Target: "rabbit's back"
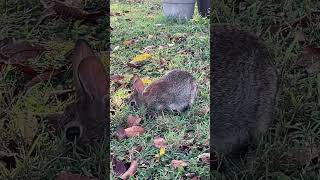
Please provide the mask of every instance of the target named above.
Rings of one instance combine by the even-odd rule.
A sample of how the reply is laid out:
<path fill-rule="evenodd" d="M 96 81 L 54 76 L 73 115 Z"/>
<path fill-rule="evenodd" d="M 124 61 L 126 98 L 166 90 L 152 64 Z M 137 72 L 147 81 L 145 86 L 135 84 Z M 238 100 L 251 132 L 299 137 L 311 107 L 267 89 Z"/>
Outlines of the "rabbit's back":
<path fill-rule="evenodd" d="M 189 72 L 181 70 L 174 70 L 169 72 L 149 86 L 147 88 L 145 93 L 148 97 L 146 98 L 148 106 L 154 108 L 158 110 L 163 109 L 168 109 L 173 110 L 182 111 L 192 105 L 194 101 L 196 94 L 197 88 L 196 83 L 192 76 Z"/>
<path fill-rule="evenodd" d="M 238 151 L 248 142 L 250 138 L 262 133 L 266 131 L 272 118 L 277 88 L 277 74 L 276 69 L 270 60 L 270 56 L 264 44 L 255 36 L 227 25 L 214 25 L 213 29 L 211 53 L 213 60 L 211 74 L 212 87 L 211 88 L 213 121 L 212 135 L 214 148 L 219 152 L 227 154 Z"/>

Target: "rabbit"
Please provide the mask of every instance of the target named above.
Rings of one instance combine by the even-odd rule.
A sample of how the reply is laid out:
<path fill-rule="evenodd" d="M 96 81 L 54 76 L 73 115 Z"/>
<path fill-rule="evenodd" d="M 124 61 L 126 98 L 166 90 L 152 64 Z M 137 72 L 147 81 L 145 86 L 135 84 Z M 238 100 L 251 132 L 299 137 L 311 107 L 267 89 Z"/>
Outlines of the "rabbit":
<path fill-rule="evenodd" d="M 145 89 L 144 85 L 142 81 L 138 76 L 139 75 L 134 75 L 132 79 L 133 92 L 128 101 L 130 106 L 137 108 L 144 106 L 146 107 L 148 112 L 153 113 L 165 110 L 181 113 L 191 107 L 195 100 L 197 93 L 197 86 L 196 82 L 192 76 L 189 72 L 183 70 L 179 70 L 175 69 L 167 73 L 159 79 L 153 82 Z"/>
<path fill-rule="evenodd" d="M 213 118 L 211 122 L 211 149 L 217 153 L 226 156 L 240 154 L 245 150 L 252 141 L 256 141 L 258 137 L 266 132 L 273 117 L 275 109 L 277 96 L 278 73 L 275 65 L 271 62 L 272 58 L 268 50 L 261 40 L 255 36 L 234 26 L 226 24 L 213 24 L 212 28 L 211 43 L 211 87 L 210 92 L 211 98 L 211 117 Z"/>
<path fill-rule="evenodd" d="M 108 107 L 105 102 L 105 97 L 107 94 L 107 75 L 103 65 L 85 40 L 79 39 L 68 57 L 72 61 L 73 81 L 76 95 L 75 101 L 67 106 L 61 116 L 62 125 L 60 125 L 67 140 L 71 141 L 78 140 L 76 141 L 86 142 L 102 138 L 107 127 L 106 111 L 106 107 Z"/>

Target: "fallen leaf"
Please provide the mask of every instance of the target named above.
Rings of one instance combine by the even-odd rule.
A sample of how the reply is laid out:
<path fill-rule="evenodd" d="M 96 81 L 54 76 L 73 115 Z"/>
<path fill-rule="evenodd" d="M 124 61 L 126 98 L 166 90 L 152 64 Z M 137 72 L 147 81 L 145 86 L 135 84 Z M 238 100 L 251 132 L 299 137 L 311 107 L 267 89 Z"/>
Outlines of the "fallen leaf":
<path fill-rule="evenodd" d="M 166 142 L 164 138 L 159 137 L 155 137 L 153 141 L 155 146 L 155 147 L 159 148 L 164 147 L 166 147 Z"/>
<path fill-rule="evenodd" d="M 25 41 L 2 40 L 2 41 L 6 41 L 2 43 L 9 43 L 7 44 L 2 44 L 2 46 L 0 50 L 0 62 L 6 64 L 18 64 L 23 62 L 30 58 L 34 58 L 42 54 L 46 49 L 42 47 L 39 45 Z"/>
<path fill-rule="evenodd" d="M 142 135 L 144 132 L 144 128 L 143 128 L 139 126 L 133 126 L 125 129 L 125 134 L 126 132 L 127 137 L 134 137 Z"/>
<path fill-rule="evenodd" d="M 119 126 L 116 131 L 116 137 L 120 140 L 127 138 L 127 135 L 125 129 Z"/>
<path fill-rule="evenodd" d="M 209 165 L 210 163 L 210 153 L 204 153 L 198 156 L 198 160 L 200 164 L 205 164 Z"/>
<path fill-rule="evenodd" d="M 130 62 L 128 62 L 127 65 L 129 67 L 138 69 L 139 68 L 143 66 L 141 64 L 137 64 Z"/>
<path fill-rule="evenodd" d="M 188 166 L 188 163 L 185 162 L 181 160 L 172 160 L 171 162 L 171 166 L 175 169 L 180 167 L 184 167 Z"/>
<path fill-rule="evenodd" d="M 128 46 L 134 43 L 134 40 L 125 40 L 125 42 L 124 40 L 122 44 L 126 46 Z"/>
<path fill-rule="evenodd" d="M 148 85 L 152 83 L 152 81 L 149 77 L 145 77 L 141 79 L 144 85 Z"/>
<path fill-rule="evenodd" d="M 41 74 L 36 76 L 32 79 L 26 84 L 26 87 L 31 87 L 38 83 L 50 80 L 51 78 L 56 76 L 60 74 L 65 71 L 58 69 L 54 69 L 52 70 L 47 70 Z"/>
<path fill-rule="evenodd" d="M 306 69 L 306 71 L 310 74 L 312 74 L 320 71 L 320 48 L 318 48 L 308 47 L 304 49 L 302 53 L 299 57 L 296 63 L 298 65 Z"/>
<path fill-rule="evenodd" d="M 13 66 L 20 70 L 22 72 L 28 75 L 32 76 L 36 76 L 37 74 L 37 72 L 31 67 L 26 65 L 20 64 L 13 64 Z"/>
<path fill-rule="evenodd" d="M 185 173 L 187 174 L 183 175 L 181 179 L 182 180 L 182 178 L 187 179 L 196 180 L 200 180 L 200 178 L 198 175 L 197 177 L 195 173 Z"/>
<path fill-rule="evenodd" d="M 312 163 L 312 160 L 316 158 L 319 158 L 320 150 L 320 145 L 318 144 L 308 144 L 310 145 L 306 145 L 299 147 L 290 149 L 289 156 L 290 156 L 296 161 L 298 165 L 303 166 Z"/>
<path fill-rule="evenodd" d="M 69 172 L 65 171 L 61 171 L 57 176 L 55 179 L 56 180 L 99 180 L 98 178 L 86 176 L 81 176 L 80 174 L 76 174 Z"/>
<path fill-rule="evenodd" d="M 159 153 L 159 157 L 162 157 L 165 153 L 165 148 L 164 147 L 160 147 Z"/>
<path fill-rule="evenodd" d="M 180 43 L 186 40 L 187 36 L 187 34 L 185 33 L 178 33 L 174 34 L 174 35 L 169 37 L 170 41 L 175 44 L 178 43 Z"/>
<path fill-rule="evenodd" d="M 115 74 L 116 75 L 111 75 L 110 80 L 116 83 L 121 83 L 121 80 L 125 79 L 124 78 L 124 76 L 123 75 L 119 75 Z"/>
<path fill-rule="evenodd" d="M 280 24 L 268 25 L 268 28 L 271 33 L 280 33 L 285 35 L 289 33 L 291 29 L 294 29 L 298 27 L 305 27 L 309 26 L 309 24 L 313 22 L 317 22 L 317 21 L 319 17 L 318 17 L 320 13 L 319 11 L 314 11 L 309 14 L 305 15 L 302 16 L 297 18 L 291 22 L 283 24 Z"/>
<path fill-rule="evenodd" d="M 180 50 L 178 53 L 178 54 L 187 55 L 192 55 L 195 53 L 190 49 L 182 49 L 184 50 Z"/>
<path fill-rule="evenodd" d="M 144 47 L 143 51 L 141 52 L 146 53 L 150 54 L 152 51 L 152 50 L 157 46 L 152 45 Z"/>
<path fill-rule="evenodd" d="M 49 4 L 43 3 L 44 7 L 46 8 L 43 14 L 39 20 L 38 23 L 39 25 L 45 19 L 52 16 L 61 16 L 64 18 L 71 18 L 81 20 L 83 20 L 87 22 L 96 23 L 99 18 L 104 15 L 103 11 L 90 12 L 90 13 L 79 8 L 68 4 L 61 1 L 51 1 L 51 3 Z"/>
<path fill-rule="evenodd" d="M 115 156 L 112 156 L 111 158 L 112 162 L 113 170 L 116 176 L 120 177 L 122 175 L 126 172 L 128 168 L 126 167 L 126 163 L 123 162 L 118 160 Z"/>
<path fill-rule="evenodd" d="M 138 126 L 141 120 L 142 119 L 138 116 L 129 115 L 127 121 L 128 127 L 137 126 Z"/>
<path fill-rule="evenodd" d="M 135 56 L 131 62 L 134 63 L 140 63 L 149 59 L 152 57 L 150 54 L 145 53 Z"/>
<path fill-rule="evenodd" d="M 129 169 L 122 175 L 119 177 L 122 179 L 127 179 L 131 176 L 132 176 L 136 173 L 138 166 L 138 165 L 137 161 L 133 160 L 130 165 Z"/>
<path fill-rule="evenodd" d="M 203 115 L 201 116 L 208 114 L 210 111 L 210 107 L 207 105 L 202 107 L 198 110 L 197 115 Z"/>
<path fill-rule="evenodd" d="M 166 46 L 165 45 L 161 45 L 157 48 L 160 49 L 164 49 Z"/>

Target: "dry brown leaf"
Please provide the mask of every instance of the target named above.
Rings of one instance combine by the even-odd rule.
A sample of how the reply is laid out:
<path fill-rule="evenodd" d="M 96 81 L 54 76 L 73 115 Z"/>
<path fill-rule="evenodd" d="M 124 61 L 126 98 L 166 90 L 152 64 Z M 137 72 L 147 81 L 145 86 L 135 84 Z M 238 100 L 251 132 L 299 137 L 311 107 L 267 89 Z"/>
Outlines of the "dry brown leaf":
<path fill-rule="evenodd" d="M 297 148 L 293 148 L 289 153 L 290 154 L 289 156 L 293 157 L 294 160 L 297 161 L 298 165 L 302 166 L 305 165 L 306 165 L 312 162 L 312 159 L 319 158 L 320 150 L 320 145 L 318 144 L 312 144 L 310 145 L 306 145 L 302 147 Z"/>
<path fill-rule="evenodd" d="M 42 54 L 46 49 L 37 44 L 31 43 L 27 41 L 14 41 L 11 39 L 6 38 L 8 39 L 1 40 L 0 55 L 0 62 L 6 64 L 18 64 L 23 62 L 30 58 L 34 58 Z"/>
<path fill-rule="evenodd" d="M 166 142 L 164 138 L 159 137 L 155 137 L 153 141 L 155 146 L 155 147 L 159 148 L 164 147 L 166 147 Z"/>
<path fill-rule="evenodd" d="M 122 42 L 123 45 L 128 46 L 134 43 L 134 40 L 126 40 Z"/>
<path fill-rule="evenodd" d="M 38 83 L 50 80 L 51 78 L 56 76 L 62 73 L 63 71 L 64 73 L 64 70 L 58 69 L 55 69 L 51 70 L 47 70 L 43 73 L 34 77 L 34 78 L 29 81 L 26 85 L 26 87 L 31 87 Z"/>
<path fill-rule="evenodd" d="M 208 164 L 209 166 L 210 162 L 210 153 L 204 153 L 198 156 L 198 158 L 199 162 L 202 164 Z"/>
<path fill-rule="evenodd" d="M 58 16 L 62 16 L 64 18 L 72 18 L 80 20 L 82 20 L 93 23 L 96 23 L 99 18 L 104 14 L 102 10 L 101 11 L 91 12 L 90 13 L 81 9 L 77 7 L 61 1 L 52 1 L 49 3 L 43 3 L 44 7 L 46 8 L 44 12 L 44 15 L 39 19 L 38 24 L 39 24 L 45 19 L 48 17 L 58 15 Z M 104 5 L 100 6 L 103 7 Z"/>
<path fill-rule="evenodd" d="M 197 114 L 199 115 L 203 115 L 201 116 L 208 114 L 210 111 L 210 107 L 207 105 L 202 107 L 198 110 Z"/>
<path fill-rule="evenodd" d="M 142 67 L 142 65 L 141 64 L 137 64 L 130 62 L 128 62 L 127 65 L 129 67 L 138 69 Z"/>
<path fill-rule="evenodd" d="M 316 48 L 308 47 L 307 49 L 306 47 L 298 59 L 296 63 L 300 66 L 306 69 L 307 72 L 311 74 L 320 71 L 320 48 Z"/>
<path fill-rule="evenodd" d="M 127 135 L 125 129 L 119 126 L 116 131 L 116 137 L 120 140 L 127 138 Z"/>
<path fill-rule="evenodd" d="M 132 176 L 136 173 L 138 166 L 138 165 L 137 161 L 133 160 L 130 165 L 129 169 L 122 175 L 119 177 L 122 179 L 127 179 L 131 176 Z"/>
<path fill-rule="evenodd" d="M 13 64 L 14 67 L 18 69 L 22 72 L 28 75 L 32 76 L 36 76 L 37 74 L 37 72 L 31 67 L 27 65 L 19 64 Z"/>
<path fill-rule="evenodd" d="M 142 119 L 138 116 L 129 115 L 127 121 L 128 127 L 136 126 L 139 125 L 139 124 L 141 120 Z"/>
<path fill-rule="evenodd" d="M 125 79 L 124 78 L 124 76 L 123 75 L 113 74 L 115 75 L 111 75 L 110 80 L 116 83 L 121 83 L 121 80 Z"/>
<path fill-rule="evenodd" d="M 134 126 L 130 127 L 125 129 L 125 130 L 127 137 L 134 137 L 142 135 L 144 132 L 144 128 L 143 128 L 139 126 Z"/>
<path fill-rule="evenodd" d="M 117 157 L 116 157 L 112 155 L 111 156 L 112 163 L 113 169 L 113 170 L 116 176 L 120 177 L 122 175 L 126 172 L 128 168 L 125 166 L 128 164 L 118 160 Z"/>
<path fill-rule="evenodd" d="M 94 177 L 82 176 L 78 174 L 74 174 L 70 172 L 65 171 L 61 171 L 57 177 L 56 176 L 55 180 L 99 180 L 99 179 Z"/>
<path fill-rule="evenodd" d="M 172 160 L 171 163 L 171 165 L 174 169 L 180 167 L 184 167 L 188 166 L 188 163 L 185 162 L 181 160 Z"/>

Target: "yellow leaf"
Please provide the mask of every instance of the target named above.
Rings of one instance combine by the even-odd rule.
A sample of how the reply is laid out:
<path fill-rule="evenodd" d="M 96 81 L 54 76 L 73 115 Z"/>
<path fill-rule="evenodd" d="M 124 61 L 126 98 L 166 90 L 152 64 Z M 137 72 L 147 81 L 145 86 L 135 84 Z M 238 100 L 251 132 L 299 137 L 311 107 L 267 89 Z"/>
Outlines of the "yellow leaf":
<path fill-rule="evenodd" d="M 148 85 L 152 83 L 152 80 L 150 78 L 146 77 L 141 79 L 143 80 L 142 81 L 144 85 Z"/>
<path fill-rule="evenodd" d="M 138 55 L 134 57 L 132 61 L 133 63 L 140 62 L 144 61 L 151 58 L 151 55 L 146 53 L 140 55 Z"/>
<path fill-rule="evenodd" d="M 161 147 L 159 151 L 159 155 L 160 157 L 164 155 L 165 153 L 165 148 L 163 147 Z"/>

